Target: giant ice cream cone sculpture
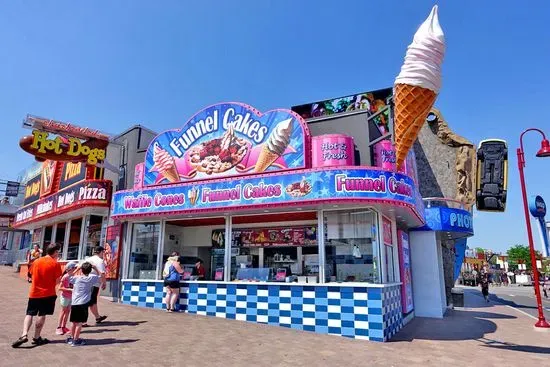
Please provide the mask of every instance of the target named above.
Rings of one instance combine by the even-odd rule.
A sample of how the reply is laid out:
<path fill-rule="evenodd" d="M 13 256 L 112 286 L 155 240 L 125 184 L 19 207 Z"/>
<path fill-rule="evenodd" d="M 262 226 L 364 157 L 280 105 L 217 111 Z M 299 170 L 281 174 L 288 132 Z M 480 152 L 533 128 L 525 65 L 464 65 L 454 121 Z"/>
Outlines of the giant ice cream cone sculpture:
<path fill-rule="evenodd" d="M 436 4 L 427 18 L 417 31 L 412 42 L 408 47 L 403 65 L 394 85 L 394 118 L 396 149 L 396 157 L 397 169 L 401 166 L 418 135 L 430 110 L 433 105 L 441 87 L 441 66 L 445 50 L 444 34 L 439 24 Z"/>
<path fill-rule="evenodd" d="M 258 173 L 263 172 L 281 156 L 282 156 L 289 145 L 293 127 L 293 119 L 290 118 L 279 123 L 270 135 L 266 143 L 262 145 L 262 150 L 257 160 L 254 171 Z"/>

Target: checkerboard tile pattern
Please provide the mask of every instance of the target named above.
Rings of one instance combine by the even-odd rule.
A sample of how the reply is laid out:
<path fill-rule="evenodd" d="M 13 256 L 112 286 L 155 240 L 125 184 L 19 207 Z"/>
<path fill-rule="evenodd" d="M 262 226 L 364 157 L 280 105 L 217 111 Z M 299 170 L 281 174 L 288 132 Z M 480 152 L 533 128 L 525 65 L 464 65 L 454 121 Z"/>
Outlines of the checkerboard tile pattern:
<path fill-rule="evenodd" d="M 121 297 L 122 303 L 142 307 L 161 309 L 165 308 L 164 298 L 167 294 L 162 281 L 122 281 L 122 295 Z M 180 296 L 178 304 L 180 311 L 185 311 L 187 307 L 188 286 L 182 283 L 182 288 L 180 288 Z"/>
<path fill-rule="evenodd" d="M 204 283 L 189 283 L 181 288 L 180 308 L 190 313 L 279 326 L 308 331 L 376 341 L 388 341 L 402 326 L 400 286 L 381 288 L 361 287 L 289 285 Z M 123 283 L 122 302 L 143 307 L 163 308 L 163 283 L 130 281 Z"/>

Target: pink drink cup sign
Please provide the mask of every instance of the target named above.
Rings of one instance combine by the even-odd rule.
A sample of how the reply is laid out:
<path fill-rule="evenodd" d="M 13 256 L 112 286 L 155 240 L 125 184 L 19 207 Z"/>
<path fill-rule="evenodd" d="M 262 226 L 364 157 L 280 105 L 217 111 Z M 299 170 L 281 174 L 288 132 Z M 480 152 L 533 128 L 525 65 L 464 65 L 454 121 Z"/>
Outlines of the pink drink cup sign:
<path fill-rule="evenodd" d="M 345 166 L 352 166 L 355 164 L 354 157 L 354 147 L 353 138 L 349 136 L 336 134 L 316 136 L 312 138 L 312 167 Z"/>
<path fill-rule="evenodd" d="M 387 140 L 383 140 L 375 145 L 374 152 L 375 150 L 375 165 L 378 167 L 389 170 L 395 171 L 396 167 L 396 159 L 395 150 L 391 141 Z"/>

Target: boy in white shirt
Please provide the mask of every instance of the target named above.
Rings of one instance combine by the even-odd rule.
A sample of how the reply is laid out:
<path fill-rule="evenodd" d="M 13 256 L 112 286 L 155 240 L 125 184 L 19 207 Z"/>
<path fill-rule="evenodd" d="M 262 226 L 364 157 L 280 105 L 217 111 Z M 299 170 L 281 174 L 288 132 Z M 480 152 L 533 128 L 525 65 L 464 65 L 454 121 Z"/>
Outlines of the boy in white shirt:
<path fill-rule="evenodd" d="M 104 275 L 106 271 L 105 264 L 103 259 L 105 250 L 102 246 L 96 246 L 93 251 L 93 255 L 85 260 L 94 266 L 94 271 L 93 269 L 92 274 L 99 276 Z M 89 307 L 90 311 L 94 316 L 97 324 L 98 324 L 105 320 L 108 316 L 100 316 L 98 309 L 98 303 L 97 305 L 99 290 L 99 286 L 94 286 L 92 289 L 91 300 L 90 298 Z M 106 284 L 107 283 L 103 282 L 101 287 L 103 290 L 106 288 Z M 84 326 L 88 326 L 86 323 Z"/>

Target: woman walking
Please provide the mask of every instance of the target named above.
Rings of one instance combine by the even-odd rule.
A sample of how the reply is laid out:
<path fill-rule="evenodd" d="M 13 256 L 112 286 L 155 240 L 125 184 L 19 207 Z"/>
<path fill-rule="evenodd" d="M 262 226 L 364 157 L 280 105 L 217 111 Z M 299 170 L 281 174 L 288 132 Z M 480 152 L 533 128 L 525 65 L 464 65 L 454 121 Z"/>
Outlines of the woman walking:
<path fill-rule="evenodd" d="M 173 312 L 175 309 L 175 305 L 179 295 L 180 283 L 181 274 L 183 274 L 183 270 L 179 262 L 179 255 L 177 252 L 173 252 L 167 260 L 163 270 L 164 284 L 166 288 L 166 296 L 165 300 L 167 312 Z"/>

